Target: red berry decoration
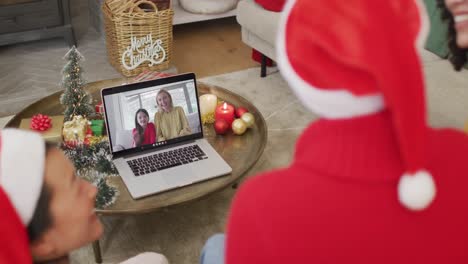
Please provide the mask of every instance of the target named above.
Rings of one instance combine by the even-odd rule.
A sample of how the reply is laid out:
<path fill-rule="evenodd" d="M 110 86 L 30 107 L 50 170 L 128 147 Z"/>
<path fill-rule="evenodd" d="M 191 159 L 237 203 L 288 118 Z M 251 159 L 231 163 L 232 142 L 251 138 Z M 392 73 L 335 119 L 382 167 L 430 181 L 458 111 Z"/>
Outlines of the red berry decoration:
<path fill-rule="evenodd" d="M 215 132 L 220 135 L 226 134 L 229 130 L 230 127 L 228 123 L 223 119 L 219 119 L 215 121 L 214 126 Z"/>
<path fill-rule="evenodd" d="M 67 148 L 76 148 L 78 144 L 78 141 L 74 140 L 70 140 L 72 141 L 65 141 L 64 144 Z"/>
<path fill-rule="evenodd" d="M 45 131 L 52 127 L 51 119 L 49 116 L 40 114 L 36 114 L 38 115 L 34 115 L 31 120 L 30 127 L 32 130 L 41 131 Z"/>
<path fill-rule="evenodd" d="M 242 107 L 238 107 L 235 111 L 235 114 L 237 118 L 241 118 L 244 113 L 249 112 L 246 108 Z"/>

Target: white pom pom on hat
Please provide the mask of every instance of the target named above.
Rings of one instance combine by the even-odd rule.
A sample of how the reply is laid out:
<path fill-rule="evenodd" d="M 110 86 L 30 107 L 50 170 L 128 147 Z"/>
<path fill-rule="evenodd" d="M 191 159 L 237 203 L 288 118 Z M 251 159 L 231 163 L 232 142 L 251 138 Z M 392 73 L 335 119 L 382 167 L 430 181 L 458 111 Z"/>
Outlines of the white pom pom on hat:
<path fill-rule="evenodd" d="M 41 191 L 44 177 L 45 161 L 46 154 L 45 151 L 45 143 L 40 134 L 33 132 L 15 129 L 3 129 L 0 133 L 0 186 L 5 192 L 18 213 L 23 224 L 27 226 L 30 222 L 33 216 Z"/>
<path fill-rule="evenodd" d="M 399 180 L 398 185 L 398 198 L 401 204 L 407 208 L 416 211 L 423 210 L 429 206 L 435 198 L 436 194 L 436 189 L 434 181 L 432 177 L 429 172 L 422 170 L 413 174 L 409 174 L 405 173 Z"/>
<path fill-rule="evenodd" d="M 278 66 L 285 79 L 304 105 L 317 114 L 328 119 L 350 119 L 376 113 L 386 108 L 391 112 L 394 133 L 405 172 L 400 178 L 396 192 L 400 204 L 411 211 L 420 211 L 429 207 L 436 197 L 436 185 L 430 173 L 425 170 L 427 134 L 424 77 L 418 50 L 422 48 L 428 33 L 428 20 L 421 0 L 407 1 L 358 1 L 352 5 L 343 5 L 342 0 L 309 1 L 305 0 L 289 0 L 283 9 L 277 41 Z"/>

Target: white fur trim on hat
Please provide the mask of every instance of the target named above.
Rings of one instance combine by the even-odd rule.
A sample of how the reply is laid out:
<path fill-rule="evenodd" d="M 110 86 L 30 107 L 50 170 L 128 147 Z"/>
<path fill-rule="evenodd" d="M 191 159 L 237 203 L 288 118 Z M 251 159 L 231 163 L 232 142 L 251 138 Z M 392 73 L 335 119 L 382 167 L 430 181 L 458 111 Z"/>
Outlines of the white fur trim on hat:
<path fill-rule="evenodd" d="M 280 21 L 277 41 L 278 66 L 282 75 L 289 84 L 291 88 L 304 105 L 311 111 L 325 118 L 333 119 L 350 118 L 375 113 L 383 109 L 385 105 L 382 94 L 360 96 L 356 96 L 345 89 L 340 89 L 326 90 L 315 87 L 301 78 L 292 67 L 286 52 L 286 26 L 289 15 L 296 1 L 297 0 L 289 0 L 285 5 Z"/>
<path fill-rule="evenodd" d="M 12 203 L 21 219 L 23 224 L 27 226 L 31 220 L 42 188 L 45 165 L 45 144 L 40 134 L 23 130 L 11 129 L 3 129 L 0 135 L 1 144 L 0 151 L 0 185 L 4 190 Z"/>
<path fill-rule="evenodd" d="M 432 175 L 428 172 L 424 170 L 420 170 L 413 174 L 406 173 L 399 179 L 398 186 L 398 198 L 401 204 L 410 210 L 417 211 L 423 210 L 429 206 L 435 198 L 436 194 L 436 187 Z"/>

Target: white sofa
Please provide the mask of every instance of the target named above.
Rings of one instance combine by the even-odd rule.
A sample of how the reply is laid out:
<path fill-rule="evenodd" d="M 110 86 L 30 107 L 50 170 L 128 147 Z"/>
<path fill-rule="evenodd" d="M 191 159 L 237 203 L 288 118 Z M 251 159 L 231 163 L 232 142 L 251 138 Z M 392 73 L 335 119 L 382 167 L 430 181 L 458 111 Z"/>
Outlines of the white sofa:
<path fill-rule="evenodd" d="M 274 12 L 266 10 L 261 6 L 254 2 L 254 0 L 242 0 L 238 3 L 237 10 L 237 22 L 241 25 L 243 42 L 262 53 L 261 77 L 266 77 L 266 57 L 276 61 L 276 53 L 275 46 L 276 38 L 280 16 L 280 12 Z"/>
<path fill-rule="evenodd" d="M 121 130 L 116 132 L 115 139 L 114 150 L 121 150 L 131 148 L 133 143 L 132 129 L 130 130 Z M 196 112 L 187 115 L 188 122 L 191 129 L 192 133 L 196 133 L 201 131 L 201 127 L 199 122 L 198 121 L 198 112 Z"/>

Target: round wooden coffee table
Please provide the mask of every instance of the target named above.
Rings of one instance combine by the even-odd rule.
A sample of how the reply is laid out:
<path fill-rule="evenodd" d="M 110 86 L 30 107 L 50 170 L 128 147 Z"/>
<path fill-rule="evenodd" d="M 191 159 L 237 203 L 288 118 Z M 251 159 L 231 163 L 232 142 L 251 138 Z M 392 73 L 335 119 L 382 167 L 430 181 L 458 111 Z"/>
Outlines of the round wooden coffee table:
<path fill-rule="evenodd" d="M 216 135 L 212 125 L 203 126 L 204 136 L 233 169 L 231 174 L 151 196 L 136 200 L 132 199 L 120 177 L 111 177 L 109 183 L 117 188 L 120 194 L 114 204 L 104 209 L 97 210 L 98 215 L 120 215 L 137 214 L 151 212 L 166 207 L 194 200 L 230 186 L 235 186 L 241 177 L 255 164 L 262 154 L 267 141 L 267 127 L 264 119 L 256 107 L 246 99 L 234 93 L 222 88 L 198 82 L 199 95 L 210 93 L 217 95 L 221 99 L 227 101 L 236 106 L 245 106 L 255 117 L 256 121 L 253 127 L 241 136 L 230 134 L 222 136 Z M 8 122 L 7 127 L 19 127 L 22 118 L 29 118 L 35 114 L 40 113 L 50 115 L 59 115 L 63 113 L 64 108 L 59 102 L 59 98 L 62 92 L 60 91 L 44 98 L 30 105 L 16 115 Z M 131 79 L 113 79 L 90 83 L 86 86 L 86 90 L 91 93 L 96 102 L 100 99 L 100 89 L 110 87 L 117 86 L 131 81 Z M 93 245 L 96 262 L 101 263 L 101 254 L 98 240 Z"/>

